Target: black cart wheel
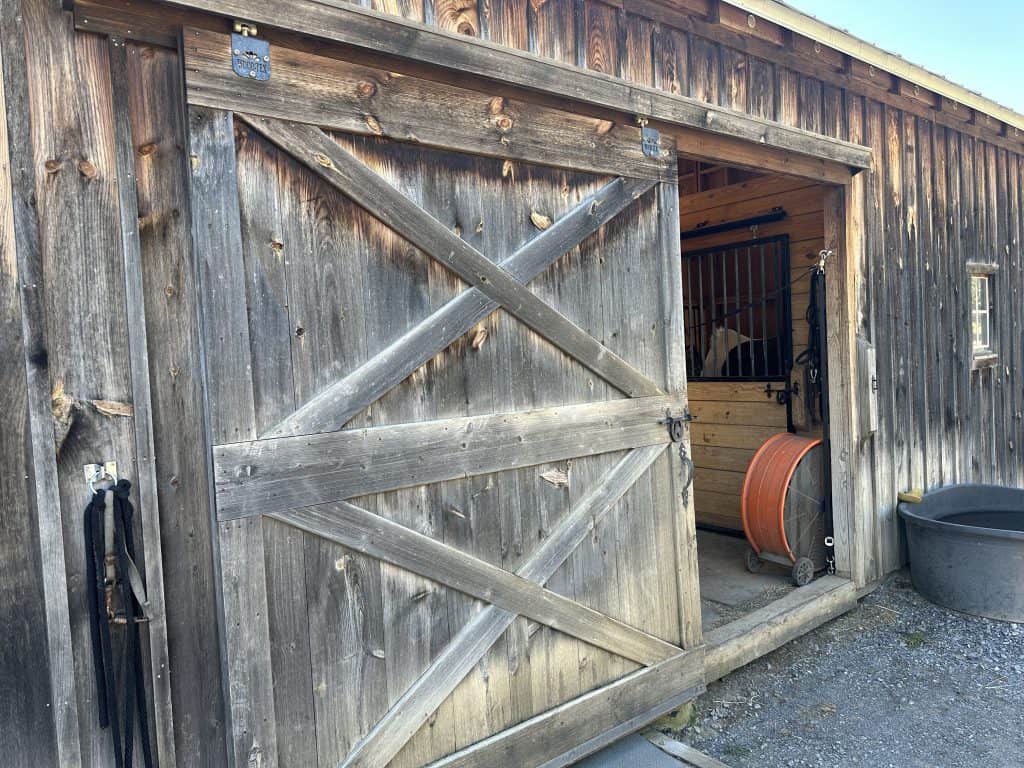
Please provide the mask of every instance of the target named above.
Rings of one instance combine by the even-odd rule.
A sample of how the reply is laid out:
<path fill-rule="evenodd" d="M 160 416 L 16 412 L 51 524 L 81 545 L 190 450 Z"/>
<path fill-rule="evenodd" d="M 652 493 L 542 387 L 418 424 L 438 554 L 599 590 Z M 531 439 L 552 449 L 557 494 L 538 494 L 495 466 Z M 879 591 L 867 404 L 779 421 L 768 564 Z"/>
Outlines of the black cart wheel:
<path fill-rule="evenodd" d="M 800 557 L 795 561 L 792 571 L 792 580 L 798 586 L 804 586 L 811 582 L 813 578 L 815 570 L 813 562 L 810 558 L 804 557 Z"/>
<path fill-rule="evenodd" d="M 745 556 L 745 565 L 748 572 L 757 573 L 762 569 L 763 562 L 758 555 L 753 549 L 748 549 Z"/>

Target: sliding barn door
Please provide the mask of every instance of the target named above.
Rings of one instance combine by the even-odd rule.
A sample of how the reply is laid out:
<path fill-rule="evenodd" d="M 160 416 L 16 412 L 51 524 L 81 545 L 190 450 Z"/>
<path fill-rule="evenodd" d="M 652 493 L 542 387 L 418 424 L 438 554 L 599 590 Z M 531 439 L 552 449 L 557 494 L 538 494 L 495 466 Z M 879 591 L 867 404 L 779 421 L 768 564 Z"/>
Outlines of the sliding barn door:
<path fill-rule="evenodd" d="M 231 71 L 228 36 L 186 29 L 193 229 L 200 269 L 209 434 L 212 445 L 231 733 L 238 766 L 563 765 L 694 695 L 703 681 L 691 508 L 685 499 L 684 442 L 671 442 L 665 419 L 685 412 L 675 149 L 664 142 L 652 158 L 641 149 L 640 130 L 298 51 L 273 50 L 270 81 L 240 78 Z"/>

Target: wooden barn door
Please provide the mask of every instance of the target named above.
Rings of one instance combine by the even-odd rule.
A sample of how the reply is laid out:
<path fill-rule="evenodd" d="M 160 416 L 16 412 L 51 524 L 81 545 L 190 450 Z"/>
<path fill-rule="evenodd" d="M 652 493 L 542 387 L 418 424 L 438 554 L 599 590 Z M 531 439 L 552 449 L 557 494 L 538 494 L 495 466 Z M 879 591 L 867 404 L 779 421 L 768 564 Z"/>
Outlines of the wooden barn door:
<path fill-rule="evenodd" d="M 682 462 L 664 421 L 685 411 L 675 153 L 665 142 L 653 158 L 642 152 L 639 129 L 308 54 L 275 49 L 270 81 L 249 81 L 231 73 L 227 36 L 186 29 L 193 229 L 200 274 L 209 433 L 214 473 L 230 717 L 235 762 L 241 766 L 563 765 L 694 695 L 703 682 L 692 512 L 685 496 Z"/>

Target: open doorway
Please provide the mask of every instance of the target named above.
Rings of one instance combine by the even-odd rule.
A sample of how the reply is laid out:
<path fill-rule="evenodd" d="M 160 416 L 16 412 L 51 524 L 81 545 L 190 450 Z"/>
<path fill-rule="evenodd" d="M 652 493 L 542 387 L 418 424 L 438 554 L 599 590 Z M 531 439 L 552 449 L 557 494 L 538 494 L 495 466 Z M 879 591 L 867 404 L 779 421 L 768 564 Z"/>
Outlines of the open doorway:
<path fill-rule="evenodd" d="M 684 317 L 690 410 L 696 419 L 691 425 L 695 511 L 704 631 L 711 631 L 785 596 L 796 587 L 784 560 L 751 558 L 741 515 L 744 480 L 755 454 L 774 436 L 784 434 L 800 438 L 806 444 L 827 438 L 827 410 L 824 293 L 813 281 L 825 244 L 826 186 L 809 180 L 684 159 L 680 161 L 680 218 Z M 805 454 L 790 483 L 801 484 L 786 507 L 786 529 L 794 555 L 810 555 L 818 574 L 827 568 L 830 557 L 823 540 L 831 531 L 827 449 L 823 443 Z"/>

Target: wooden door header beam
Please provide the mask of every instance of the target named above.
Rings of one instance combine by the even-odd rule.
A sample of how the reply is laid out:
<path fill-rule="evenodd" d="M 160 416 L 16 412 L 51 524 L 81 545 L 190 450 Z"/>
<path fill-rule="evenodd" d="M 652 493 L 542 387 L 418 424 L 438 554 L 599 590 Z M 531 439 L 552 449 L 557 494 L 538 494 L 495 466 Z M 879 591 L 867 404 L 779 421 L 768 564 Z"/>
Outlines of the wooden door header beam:
<path fill-rule="evenodd" d="M 159 0 L 163 4 L 238 19 L 299 34 L 505 83 L 528 90 L 671 124 L 734 138 L 857 170 L 870 167 L 871 148 L 787 126 L 678 95 L 674 95 L 487 42 L 365 9 L 339 0 L 294 0 L 286 4 L 271 0 Z"/>

